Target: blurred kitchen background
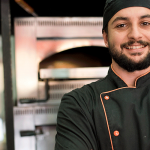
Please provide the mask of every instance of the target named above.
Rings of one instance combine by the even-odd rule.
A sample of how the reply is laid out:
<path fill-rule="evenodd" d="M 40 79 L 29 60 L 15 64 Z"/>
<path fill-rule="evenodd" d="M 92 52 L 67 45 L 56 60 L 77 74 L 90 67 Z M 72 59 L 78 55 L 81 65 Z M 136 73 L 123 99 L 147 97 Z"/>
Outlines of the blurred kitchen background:
<path fill-rule="evenodd" d="M 44 0 L 40 1 L 28 0 L 1 0 L 0 39 L 0 150 L 54 150 L 56 127 L 57 122 L 56 119 L 61 98 L 65 93 L 89 83 L 93 82 L 106 76 L 108 68 L 111 63 L 111 59 L 102 37 L 103 9 L 105 0 L 98 1 L 52 1 Z"/>

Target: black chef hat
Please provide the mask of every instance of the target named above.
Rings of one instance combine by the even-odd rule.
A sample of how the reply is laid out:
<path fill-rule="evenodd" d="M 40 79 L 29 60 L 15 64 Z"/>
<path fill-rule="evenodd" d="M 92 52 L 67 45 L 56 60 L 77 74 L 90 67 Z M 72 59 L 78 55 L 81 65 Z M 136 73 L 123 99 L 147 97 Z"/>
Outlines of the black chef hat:
<path fill-rule="evenodd" d="M 106 27 L 109 21 L 119 10 L 129 7 L 133 7 L 133 6 L 150 8 L 150 0 L 106 0 L 105 7 L 104 6 L 103 21 L 103 30 Z"/>

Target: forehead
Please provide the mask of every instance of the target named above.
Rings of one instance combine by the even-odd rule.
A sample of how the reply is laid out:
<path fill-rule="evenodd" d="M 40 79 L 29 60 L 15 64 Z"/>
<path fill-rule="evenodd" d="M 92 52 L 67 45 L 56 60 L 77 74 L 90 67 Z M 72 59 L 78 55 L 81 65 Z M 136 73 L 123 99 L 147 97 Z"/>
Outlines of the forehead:
<path fill-rule="evenodd" d="M 130 20 L 131 18 L 131 20 L 135 18 L 138 19 L 140 19 L 140 17 L 146 15 L 150 15 L 150 9 L 145 7 L 127 7 L 129 8 L 125 8 L 119 11 L 110 19 L 109 23 L 113 22 L 117 17 L 125 17 L 129 19 Z"/>

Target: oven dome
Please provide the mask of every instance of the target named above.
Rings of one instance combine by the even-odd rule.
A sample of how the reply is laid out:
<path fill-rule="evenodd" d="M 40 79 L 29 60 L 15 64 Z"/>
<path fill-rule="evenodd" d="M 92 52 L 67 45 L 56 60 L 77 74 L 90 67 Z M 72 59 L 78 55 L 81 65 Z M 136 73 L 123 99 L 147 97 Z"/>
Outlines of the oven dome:
<path fill-rule="evenodd" d="M 109 48 L 97 46 L 85 46 L 83 47 L 79 47 L 65 50 L 58 53 L 52 54 L 54 55 L 49 56 L 43 60 L 39 63 L 39 69 L 48 68 L 72 68 L 89 67 L 98 67 L 109 66 L 111 63 L 111 58 L 108 49 Z"/>

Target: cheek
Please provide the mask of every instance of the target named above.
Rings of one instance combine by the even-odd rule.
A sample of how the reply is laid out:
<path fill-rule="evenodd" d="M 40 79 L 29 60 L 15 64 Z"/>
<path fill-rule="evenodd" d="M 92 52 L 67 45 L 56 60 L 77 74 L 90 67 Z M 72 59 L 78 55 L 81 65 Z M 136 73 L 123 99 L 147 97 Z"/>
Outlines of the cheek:
<path fill-rule="evenodd" d="M 112 43 L 115 47 L 119 47 L 117 46 L 121 47 L 119 46 L 124 43 L 127 42 L 126 36 L 123 34 L 113 32 L 109 34 L 108 38 L 108 42 L 112 45 Z"/>
<path fill-rule="evenodd" d="M 150 42 L 150 33 L 148 37 L 147 35 L 148 42 Z"/>
<path fill-rule="evenodd" d="M 108 38 L 108 43 L 115 46 L 115 47 L 121 44 L 121 40 L 117 37 L 112 37 L 114 38 Z"/>

